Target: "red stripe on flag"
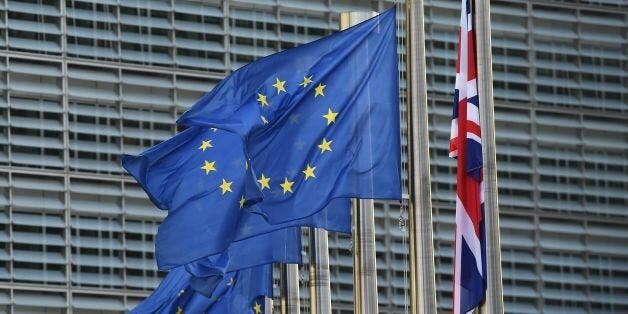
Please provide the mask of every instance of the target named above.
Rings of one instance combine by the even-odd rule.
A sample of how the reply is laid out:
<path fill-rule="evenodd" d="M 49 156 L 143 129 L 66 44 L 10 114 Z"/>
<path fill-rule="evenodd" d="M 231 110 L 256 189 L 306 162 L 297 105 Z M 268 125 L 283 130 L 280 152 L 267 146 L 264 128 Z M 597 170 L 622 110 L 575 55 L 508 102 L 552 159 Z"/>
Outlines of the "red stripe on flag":
<path fill-rule="evenodd" d="M 450 138 L 449 147 L 449 151 L 450 153 L 455 152 L 457 153 L 458 148 L 457 145 L 457 141 L 458 137 L 455 138 L 451 139 Z"/>
<path fill-rule="evenodd" d="M 467 129 L 467 132 L 471 133 L 479 137 L 481 137 L 481 129 L 479 125 L 472 121 L 467 121 L 466 125 Z"/>
<path fill-rule="evenodd" d="M 468 58 L 468 66 L 467 71 L 468 79 L 469 81 L 473 80 L 477 78 L 476 70 L 475 49 L 475 35 L 473 30 L 472 30 L 468 32 L 468 46 L 467 50 Z"/>
<path fill-rule="evenodd" d="M 474 224 L 475 233 L 479 236 L 479 223 L 481 219 L 479 183 L 469 176 L 467 172 L 466 165 L 467 154 L 466 137 L 467 132 L 479 131 L 478 125 L 467 120 L 467 105 L 466 97 L 459 102 L 458 132 L 457 143 L 458 150 L 457 167 L 457 193 L 460 200 Z M 464 134 L 464 136 L 459 135 Z"/>

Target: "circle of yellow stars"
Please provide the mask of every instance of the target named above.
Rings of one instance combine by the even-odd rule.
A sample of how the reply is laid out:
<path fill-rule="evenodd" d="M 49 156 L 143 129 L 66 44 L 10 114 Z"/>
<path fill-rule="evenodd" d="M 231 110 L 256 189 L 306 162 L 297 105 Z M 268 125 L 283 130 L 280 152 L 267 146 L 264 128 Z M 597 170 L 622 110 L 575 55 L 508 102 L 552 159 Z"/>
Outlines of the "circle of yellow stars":
<path fill-rule="evenodd" d="M 339 113 L 334 111 L 332 107 L 328 107 L 327 112 L 321 116 L 325 120 L 327 127 L 336 123 Z M 284 177 L 283 182 L 279 184 L 284 195 L 290 193 L 294 193 L 293 188 L 296 181 L 290 181 L 289 177 Z M 300 172 L 303 173 L 305 181 L 316 178 L 315 172 L 318 167 L 307 163 L 305 169 Z M 327 152 L 331 152 L 333 140 L 324 137 L 318 146 L 321 155 Z M 277 95 L 281 94 L 282 92 L 287 93 L 286 86 L 286 81 L 277 76 L 273 85 Z M 262 191 L 266 189 L 271 190 L 271 178 L 262 173 L 257 180 Z M 314 94 L 314 98 L 322 98 L 326 96 L 325 91 L 326 85 L 322 82 L 318 82 L 313 89 Z M 261 92 L 257 92 L 257 101 L 262 108 L 266 108 L 271 106 L 266 95 Z M 302 88 L 307 88 L 310 84 L 314 84 L 314 80 L 313 75 L 305 75 L 298 86 Z M 271 124 L 265 115 L 259 115 L 263 125 Z M 240 207 L 244 207 L 245 201 L 243 196 L 240 201 Z"/>
<path fill-rule="evenodd" d="M 332 107 L 328 107 L 326 113 L 321 116 L 328 127 L 335 123 L 339 115 Z M 287 81 L 276 76 L 272 85 L 276 94 L 287 93 Z M 316 174 L 317 166 L 307 163 L 304 170 L 300 171 L 304 176 L 304 181 L 310 181 L 316 178 Z M 290 193 L 294 193 L 294 187 L 295 181 L 290 181 L 290 177 L 284 177 L 283 182 L 279 184 L 284 195 Z M 200 168 L 207 175 L 218 171 L 216 161 L 204 160 L 203 164 Z M 318 146 L 321 155 L 327 152 L 332 152 L 332 146 L 333 140 L 324 137 Z M 256 100 L 262 109 L 272 106 L 267 95 L 262 92 L 257 92 L 257 96 Z M 262 173 L 257 180 L 262 191 L 266 189 L 271 190 L 271 178 Z M 233 181 L 229 181 L 223 177 L 219 186 L 222 195 L 229 193 L 233 193 L 232 187 Z M 313 89 L 313 98 L 326 97 L 325 91 L 326 85 L 319 81 Z M 313 75 L 305 75 L 298 86 L 301 88 L 308 88 L 308 86 L 315 84 Z M 214 147 L 211 139 L 202 139 L 198 149 L 203 152 Z M 245 207 L 246 199 L 243 194 L 238 202 L 240 208 Z M 267 125 L 271 122 L 263 115 L 259 115 L 263 125 Z M 217 128 L 212 128 L 213 133 L 217 131 Z"/>
<path fill-rule="evenodd" d="M 313 88 L 314 98 L 324 98 L 326 85 L 321 82 L 314 83 L 314 75 L 305 75 L 298 88 L 307 88 L 311 85 L 316 86 Z M 287 93 L 287 81 L 276 76 L 272 85 L 276 94 Z M 321 116 L 329 127 L 336 122 L 339 112 L 334 112 L 333 107 L 328 107 L 326 113 Z M 316 179 L 316 166 L 307 163 L 304 170 L 300 171 L 304 176 L 304 181 L 312 181 L 309 179 Z M 207 175 L 218 171 L 216 161 L 209 160 L 205 160 L 200 168 Z M 290 181 L 290 177 L 284 177 L 283 182 L 279 184 L 284 194 L 294 193 L 294 187 L 295 181 Z M 223 177 L 218 187 L 222 195 L 229 193 L 233 193 L 232 186 L 234 181 L 229 181 Z M 257 94 L 256 100 L 262 109 L 268 108 L 272 105 L 267 95 L 260 91 Z M 271 178 L 262 173 L 257 180 L 262 191 L 266 190 L 271 190 Z M 318 147 L 320 150 L 321 155 L 327 152 L 331 152 L 333 140 L 324 137 Z M 204 152 L 214 147 L 211 139 L 202 139 L 198 149 Z M 260 115 L 260 119 L 263 125 L 267 125 L 271 123 L 265 115 Z M 246 199 L 243 194 L 238 202 L 241 209 L 246 205 Z M 210 129 L 214 132 L 218 131 L 215 127 Z"/>

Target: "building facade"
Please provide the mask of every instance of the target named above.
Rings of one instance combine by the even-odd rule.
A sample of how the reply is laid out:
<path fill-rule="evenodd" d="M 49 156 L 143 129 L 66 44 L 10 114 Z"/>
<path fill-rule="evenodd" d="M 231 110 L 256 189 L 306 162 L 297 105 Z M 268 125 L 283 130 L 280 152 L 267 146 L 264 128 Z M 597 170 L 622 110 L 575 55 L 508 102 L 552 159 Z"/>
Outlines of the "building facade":
<path fill-rule="evenodd" d="M 154 234 L 163 215 L 120 166 L 120 153 L 137 153 L 177 133 L 176 118 L 192 103 L 234 69 L 263 56 L 316 39 L 338 30 L 339 12 L 384 9 L 394 1 L 314 0 L 165 1 L 131 0 L 0 0 L 0 313 L 116 313 L 128 311 L 157 285 L 163 274 L 157 273 L 154 258 Z M 491 0 L 496 133 L 505 312 L 512 313 L 628 313 L 628 3 L 620 0 L 575 1 Z M 425 0 L 429 121 L 437 295 L 439 309 L 446 313 L 451 303 L 455 177 L 454 162 L 447 157 L 460 5 L 456 0 Z M 392 202 L 376 202 L 377 259 L 380 311 L 384 313 L 406 313 L 408 299 L 406 205 Z M 330 235 L 334 313 L 352 313 L 352 263 L 350 238 L 342 235 Z M 302 302 L 307 306 L 307 273 L 303 271 Z"/>

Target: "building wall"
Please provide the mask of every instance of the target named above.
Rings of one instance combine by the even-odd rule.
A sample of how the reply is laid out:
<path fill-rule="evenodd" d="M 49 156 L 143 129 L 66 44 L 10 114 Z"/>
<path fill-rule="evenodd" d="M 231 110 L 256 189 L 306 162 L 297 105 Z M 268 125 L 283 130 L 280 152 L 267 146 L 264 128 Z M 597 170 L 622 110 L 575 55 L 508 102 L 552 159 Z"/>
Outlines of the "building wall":
<path fill-rule="evenodd" d="M 163 215 L 120 167 L 118 154 L 139 152 L 175 134 L 177 116 L 230 71 L 260 57 L 322 37 L 338 29 L 338 12 L 389 7 L 393 1 L 281 1 L 162 1 L 0 0 L 0 281 L 0 312 L 28 313 L 114 313 L 128 310 L 154 288 L 163 275 L 155 271 L 154 234 Z M 507 313 L 628 313 L 628 115 L 628 6 L 620 1 L 538 1 L 492 0 L 492 8 L 498 175 L 505 299 Z M 425 0 L 428 95 L 438 306 L 444 313 L 451 305 L 455 171 L 447 153 L 459 14 L 459 1 Z M 404 313 L 407 289 L 407 230 L 403 227 L 407 213 L 406 203 L 376 202 L 376 214 L 379 297 L 381 313 Z M 330 235 L 334 312 L 352 313 L 351 242 L 346 235 Z M 302 271 L 304 306 L 307 295 L 307 273 Z"/>

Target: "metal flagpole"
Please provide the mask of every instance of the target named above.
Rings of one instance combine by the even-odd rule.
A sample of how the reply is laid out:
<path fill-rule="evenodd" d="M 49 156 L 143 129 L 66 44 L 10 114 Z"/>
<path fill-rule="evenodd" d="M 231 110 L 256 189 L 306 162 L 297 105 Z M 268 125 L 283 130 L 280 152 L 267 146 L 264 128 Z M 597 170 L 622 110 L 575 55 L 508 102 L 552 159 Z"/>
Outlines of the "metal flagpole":
<path fill-rule="evenodd" d="M 331 299 L 330 276 L 329 264 L 328 241 L 328 233 L 326 230 L 317 228 L 310 228 L 310 236 L 309 234 L 310 246 L 310 303 L 311 313 L 316 314 L 331 314 Z"/>
<path fill-rule="evenodd" d="M 264 314 L 272 314 L 273 312 L 273 299 L 268 297 L 265 297 L 264 303 Z"/>
<path fill-rule="evenodd" d="M 486 248 L 487 270 L 487 287 L 485 304 L 480 308 L 482 313 L 504 313 L 501 261 L 499 217 L 496 163 L 496 154 L 493 91 L 490 15 L 490 1 L 477 1 L 475 6 L 476 18 L 475 26 L 477 45 L 478 94 L 480 111 L 480 120 L 482 137 L 485 198 L 484 197 L 485 215 Z"/>
<path fill-rule="evenodd" d="M 354 313 L 361 313 L 361 289 L 362 283 L 360 273 L 360 257 L 358 245 L 359 242 L 358 237 L 359 224 L 358 209 L 358 200 L 353 198 L 352 203 L 352 243 L 353 265 L 353 293 Z M 341 21 L 342 19 L 342 13 L 341 15 Z"/>
<path fill-rule="evenodd" d="M 374 214 L 374 204 L 372 200 L 353 200 L 353 233 L 352 237 L 353 241 L 354 273 L 354 313 L 378 313 L 377 273 L 376 268 L 375 237 Z M 340 30 L 345 29 L 364 21 L 377 15 L 377 12 L 345 12 L 340 14 Z"/>
<path fill-rule="evenodd" d="M 378 305 L 377 277 L 375 243 L 374 208 L 373 200 L 368 199 L 366 200 L 356 200 L 353 213 L 357 218 L 357 224 L 354 229 L 353 239 L 354 247 L 354 273 L 357 272 L 354 276 L 359 278 L 359 285 L 354 284 L 354 294 L 360 297 L 354 301 L 354 313 L 379 313 Z"/>
<path fill-rule="evenodd" d="M 423 5 L 423 0 L 406 0 L 406 63 L 408 139 L 408 153 L 409 185 L 410 263 L 411 313 L 436 313 L 435 269 L 434 264 L 430 169 L 427 102 L 426 72 L 425 63 L 425 43 Z"/>
<path fill-rule="evenodd" d="M 299 284 L 298 268 L 298 264 L 281 264 L 281 272 L 280 276 L 281 282 L 281 314 L 300 314 Z"/>

